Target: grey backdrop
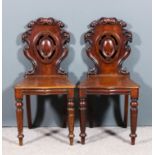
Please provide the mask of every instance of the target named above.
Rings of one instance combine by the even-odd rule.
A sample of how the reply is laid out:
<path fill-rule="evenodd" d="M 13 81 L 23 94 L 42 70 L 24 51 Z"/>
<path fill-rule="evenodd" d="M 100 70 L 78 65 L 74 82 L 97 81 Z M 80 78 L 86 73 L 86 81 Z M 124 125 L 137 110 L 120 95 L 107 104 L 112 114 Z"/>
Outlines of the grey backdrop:
<path fill-rule="evenodd" d="M 14 99 L 13 92 L 13 84 L 22 76 L 26 69 L 31 67 L 30 63 L 23 55 L 22 50 L 23 46 L 20 39 L 21 33 L 25 31 L 25 25 L 31 20 L 33 20 L 39 17 L 50 17 L 50 16 L 63 21 L 67 26 L 66 28 L 71 34 L 70 52 L 67 58 L 62 65 L 64 67 L 69 71 L 69 77 L 73 83 L 77 83 L 79 80 L 84 78 L 85 73 L 88 69 L 87 64 L 93 65 L 88 60 L 83 50 L 84 46 L 82 38 L 83 33 L 89 29 L 87 27 L 90 22 L 103 16 L 108 17 L 117 17 L 118 19 L 122 19 L 128 23 L 128 29 L 133 32 L 133 42 L 131 45 L 132 51 L 130 56 L 124 64 L 131 73 L 132 78 L 141 85 L 139 104 L 139 112 L 138 125 L 151 125 L 152 121 L 151 117 L 152 105 L 151 97 L 152 99 L 151 86 L 152 88 L 151 69 L 151 33 L 151 0 L 108 0 L 97 0 L 93 1 L 87 0 L 46 0 L 42 1 L 34 0 L 27 0 L 23 1 L 19 0 L 3 0 L 3 126 L 16 126 Z M 48 97 L 32 97 L 32 106 L 33 120 L 35 125 L 50 126 L 58 126 L 61 122 L 62 106 L 66 100 L 61 96 L 55 97 L 46 96 Z M 119 96 L 113 96 L 109 98 L 97 96 L 89 98 L 94 110 L 91 116 L 95 116 L 96 125 L 117 125 L 121 120 L 120 113 L 123 109 L 123 103 L 119 103 Z M 78 114 L 75 122 L 78 124 Z M 85 55 L 85 59 L 81 57 Z M 121 97 L 120 101 L 122 101 Z M 76 110 L 77 112 L 77 105 Z"/>

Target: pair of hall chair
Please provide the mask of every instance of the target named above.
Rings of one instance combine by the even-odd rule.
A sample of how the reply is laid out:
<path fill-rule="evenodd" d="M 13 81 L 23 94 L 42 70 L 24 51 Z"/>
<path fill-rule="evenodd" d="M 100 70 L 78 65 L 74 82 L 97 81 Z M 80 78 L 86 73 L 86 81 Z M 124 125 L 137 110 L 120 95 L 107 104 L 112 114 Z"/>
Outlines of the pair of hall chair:
<path fill-rule="evenodd" d="M 127 43 L 132 41 L 132 33 L 125 29 L 126 25 L 124 21 L 113 18 L 100 18 L 99 20 L 93 21 L 90 25 L 90 30 L 84 35 L 84 39 L 87 44 L 86 52 L 88 56 L 94 63 L 94 68 L 90 69 L 85 80 L 81 82 L 78 86 L 73 85 L 67 78 L 67 73 L 59 66 L 63 59 L 67 56 L 68 50 L 66 45 L 70 40 L 70 34 L 63 29 L 64 25 L 61 21 L 56 20 L 53 18 L 40 18 L 35 21 L 31 21 L 28 25 L 28 29 L 22 36 L 23 43 L 26 43 L 24 50 L 24 54 L 32 62 L 32 70 L 28 71 L 20 82 L 15 85 L 16 112 L 18 132 L 19 145 L 23 144 L 23 105 L 22 101 L 25 94 L 26 98 L 26 103 L 28 123 L 28 127 L 31 128 L 32 126 L 31 114 L 30 95 L 41 95 L 64 94 L 68 97 L 67 105 L 68 117 L 67 122 L 69 130 L 69 135 L 70 145 L 72 145 L 74 140 L 74 90 L 77 86 L 79 90 L 79 96 L 80 100 L 79 104 L 80 114 L 80 131 L 81 143 L 84 144 L 86 135 L 85 128 L 86 130 L 86 99 L 89 94 L 109 95 L 122 94 L 125 96 L 124 117 L 125 124 L 127 127 L 128 111 L 128 97 L 131 97 L 130 111 L 131 121 L 131 145 L 135 144 L 137 122 L 138 104 L 139 86 L 131 80 L 128 72 L 122 68 L 122 63 L 130 55 L 130 48 Z"/>

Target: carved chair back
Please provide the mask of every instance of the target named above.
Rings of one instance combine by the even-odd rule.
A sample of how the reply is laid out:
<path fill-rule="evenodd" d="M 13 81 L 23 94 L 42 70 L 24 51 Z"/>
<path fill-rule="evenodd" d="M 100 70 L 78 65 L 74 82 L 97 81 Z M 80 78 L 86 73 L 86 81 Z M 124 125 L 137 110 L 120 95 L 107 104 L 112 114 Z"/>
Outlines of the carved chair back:
<path fill-rule="evenodd" d="M 127 24 L 123 21 L 122 20 L 118 20 L 115 18 L 101 18 L 100 20 L 94 21 L 90 24 L 90 30 L 85 34 L 84 39 L 87 44 L 88 42 L 87 54 L 90 59 L 94 62 L 95 66 L 94 68 L 90 70 L 89 74 L 128 74 L 127 71 L 126 71 L 122 69 L 122 65 L 123 61 L 127 58 L 130 52 L 130 48 L 127 43 L 132 41 L 132 36 L 131 32 L 127 31 L 125 28 Z"/>
<path fill-rule="evenodd" d="M 24 49 L 24 53 L 26 57 L 30 60 L 33 66 L 33 69 L 27 72 L 26 75 L 50 75 L 65 74 L 65 72 L 60 68 L 60 64 L 63 59 L 67 56 L 67 52 L 68 52 L 66 45 L 69 42 L 70 38 L 69 33 L 64 30 L 63 31 L 64 24 L 60 21 L 58 21 L 52 18 L 40 18 L 35 21 L 32 21 L 27 25 L 28 29 L 22 36 L 22 39 L 24 43 L 26 42 L 25 48 Z"/>

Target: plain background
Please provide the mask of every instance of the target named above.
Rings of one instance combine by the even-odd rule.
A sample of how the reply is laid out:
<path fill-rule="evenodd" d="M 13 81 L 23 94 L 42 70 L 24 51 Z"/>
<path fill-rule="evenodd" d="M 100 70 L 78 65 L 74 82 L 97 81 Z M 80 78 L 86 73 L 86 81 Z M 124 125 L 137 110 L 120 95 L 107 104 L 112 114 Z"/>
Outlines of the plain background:
<path fill-rule="evenodd" d="M 141 87 L 140 92 L 138 125 L 144 126 L 152 124 L 152 81 L 151 74 L 152 66 L 151 57 L 152 59 L 151 42 L 152 35 L 151 28 L 151 0 L 132 0 L 128 1 L 120 0 L 115 1 L 113 0 L 98 0 L 92 1 L 86 0 L 84 1 L 80 0 L 76 1 L 68 0 L 64 1 L 60 0 L 55 1 L 51 0 L 37 1 L 39 0 L 28 0 L 24 1 L 18 0 L 5 0 L 3 3 L 3 53 L 2 57 L 3 61 L 3 104 L 2 102 L 3 110 L 3 126 L 16 126 L 15 111 L 15 104 L 13 90 L 13 86 L 23 74 L 31 65 L 29 61 L 24 56 L 22 51 L 23 45 L 21 41 L 21 35 L 26 29 L 25 27 L 28 22 L 39 17 L 53 17 L 62 21 L 66 24 L 66 28 L 71 34 L 70 52 L 67 58 L 61 65 L 69 72 L 69 77 L 73 83 L 75 83 L 84 78 L 85 73 L 88 69 L 88 64 L 92 65 L 90 61 L 88 61 L 84 52 L 83 35 L 84 32 L 88 31 L 88 24 L 92 21 L 101 17 L 116 17 L 127 22 L 128 28 L 133 34 L 133 42 L 131 45 L 132 51 L 124 66 L 129 70 L 133 80 L 140 84 Z M 32 111 L 34 124 L 44 126 L 59 126 L 61 123 L 62 106 L 65 102 L 65 99 L 61 96 L 58 97 L 54 96 L 52 97 L 49 96 L 45 97 L 32 97 Z M 117 125 L 121 121 L 119 110 L 122 114 L 123 106 L 123 102 L 119 103 L 119 96 L 113 96 L 110 98 L 97 96 L 92 98 L 92 106 L 94 110 L 93 115 L 91 115 L 98 119 L 95 119 L 97 125 Z M 78 114 L 75 122 L 78 124 Z M 77 106 L 78 101 L 76 104 L 76 111 L 78 111 Z M 93 104 L 93 99 L 95 100 Z M 121 97 L 120 101 L 122 101 Z M 26 119 L 25 124 L 26 126 Z"/>

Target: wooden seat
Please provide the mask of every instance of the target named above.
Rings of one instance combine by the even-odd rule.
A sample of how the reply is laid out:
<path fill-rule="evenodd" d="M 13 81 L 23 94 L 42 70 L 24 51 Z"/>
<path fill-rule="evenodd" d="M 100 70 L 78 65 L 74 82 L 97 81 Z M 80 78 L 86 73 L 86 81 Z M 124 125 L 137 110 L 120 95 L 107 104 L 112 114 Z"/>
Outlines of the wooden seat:
<path fill-rule="evenodd" d="M 34 89 L 71 89 L 69 88 L 74 89 L 74 84 L 73 86 L 69 80 L 68 80 L 67 76 L 62 75 L 58 76 L 59 75 L 55 76 L 34 76 L 26 77 L 22 80 L 16 85 L 16 89 L 25 89 L 29 90 Z"/>
<path fill-rule="evenodd" d="M 88 76 L 88 78 L 84 81 L 80 83 L 80 88 L 83 88 L 88 89 L 86 88 L 92 89 L 90 88 L 95 89 L 105 89 L 109 90 L 114 89 L 126 89 L 126 90 L 134 88 L 139 88 L 139 85 L 138 85 L 127 76 L 117 75 L 94 75 L 92 76 Z"/>
<path fill-rule="evenodd" d="M 125 96 L 124 117 L 124 123 L 127 127 L 128 113 L 128 94 L 131 98 L 131 135 L 130 133 L 131 140 L 131 144 L 134 145 L 136 136 L 137 117 L 138 107 L 138 102 L 137 102 L 139 94 L 139 85 L 132 80 L 130 78 L 129 72 L 122 68 L 122 64 L 125 59 L 129 56 L 130 52 L 130 48 L 128 42 L 132 42 L 132 36 L 131 32 L 130 32 L 125 29 L 126 25 L 125 21 L 118 20 L 115 18 L 101 18 L 101 19 L 94 21 L 90 24 L 90 30 L 85 34 L 84 38 L 87 45 L 86 51 L 89 58 L 93 61 L 95 66 L 91 68 L 87 75 L 87 78 L 78 85 L 79 90 L 80 102 L 80 124 L 81 134 L 80 132 L 81 139 L 81 143 L 84 144 L 86 135 L 85 129 L 86 123 L 86 111 L 87 107 L 86 102 L 87 95 L 92 94 L 109 95 L 122 94 Z"/>
<path fill-rule="evenodd" d="M 23 34 L 22 38 L 24 43 L 26 43 L 24 50 L 25 56 L 31 61 L 33 69 L 27 72 L 22 80 L 16 84 L 14 88 L 15 92 L 16 106 L 16 111 L 17 121 L 18 133 L 19 145 L 23 145 L 23 104 L 22 102 L 24 94 L 26 97 L 27 116 L 28 120 L 28 127 L 31 128 L 32 126 L 31 114 L 30 95 L 41 95 L 62 94 L 66 94 L 68 97 L 68 103 L 66 108 L 68 109 L 68 120 L 69 134 L 70 144 L 73 145 L 74 132 L 73 134 L 74 128 L 74 86 L 68 79 L 67 74 L 61 67 L 60 69 L 60 64 L 67 55 L 68 50 L 66 46 L 70 39 L 69 33 L 63 29 L 64 25 L 61 21 L 58 21 L 52 18 L 40 18 L 35 21 L 31 21 L 28 25 L 28 30 Z"/>

